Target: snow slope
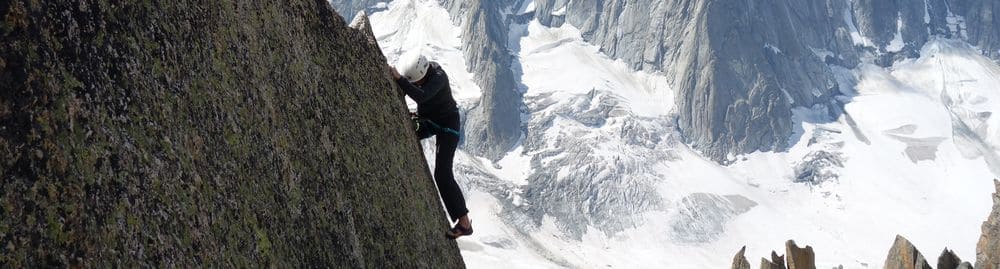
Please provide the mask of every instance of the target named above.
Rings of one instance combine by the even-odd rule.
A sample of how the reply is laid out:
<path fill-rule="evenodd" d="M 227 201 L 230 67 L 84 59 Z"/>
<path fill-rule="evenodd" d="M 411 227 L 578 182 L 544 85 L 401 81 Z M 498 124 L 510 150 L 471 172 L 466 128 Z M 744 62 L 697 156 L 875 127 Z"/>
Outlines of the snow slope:
<path fill-rule="evenodd" d="M 534 22 L 514 27 L 521 68 L 525 94 L 525 132 L 520 145 L 497 163 L 459 152 L 455 170 L 466 194 L 476 235 L 458 240 L 467 264 L 473 268 L 530 267 L 725 268 L 739 247 L 749 245 L 747 255 L 752 260 L 784 248 L 785 239 L 815 247 L 819 267 L 879 268 L 896 234 L 904 235 L 929 255 L 947 246 L 964 259 L 972 259 L 980 225 L 990 210 L 991 179 L 1000 171 L 995 147 L 1000 141 L 997 118 L 992 114 L 1000 104 L 1000 67 L 960 41 L 936 40 L 925 46 L 919 59 L 904 61 L 887 70 L 867 63 L 855 70 L 841 70 L 843 113 L 832 107 L 797 108 L 794 112 L 795 124 L 800 127 L 791 140 L 797 142 L 786 152 L 749 154 L 724 167 L 702 157 L 678 141 L 673 112 L 673 92 L 664 76 L 631 70 L 582 40 L 579 31 L 570 25 L 550 29 Z M 391 62 L 404 53 L 419 50 L 441 63 L 448 72 L 460 104 L 474 104 L 481 92 L 467 71 L 460 46 L 459 30 L 435 1 L 397 0 L 370 17 L 379 41 Z M 433 165 L 433 139 L 424 142 L 429 161 Z"/>

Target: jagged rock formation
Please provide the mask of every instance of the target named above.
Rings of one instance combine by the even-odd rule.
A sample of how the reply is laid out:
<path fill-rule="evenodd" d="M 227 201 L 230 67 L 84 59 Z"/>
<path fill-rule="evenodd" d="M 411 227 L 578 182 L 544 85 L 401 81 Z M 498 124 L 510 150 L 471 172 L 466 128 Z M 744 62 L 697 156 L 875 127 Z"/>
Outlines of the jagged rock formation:
<path fill-rule="evenodd" d="M 1000 231 L 1000 180 L 994 180 L 997 189 L 993 196 L 994 208 L 988 219 L 983 225 L 983 234 L 977 246 L 977 254 L 975 266 L 968 262 L 964 262 L 952 251 L 945 248 L 938 260 L 937 269 L 995 269 L 1000 268 Z M 889 251 L 883 268 L 890 269 L 932 269 L 928 262 L 912 243 L 902 236 L 897 235 L 893 245 Z M 815 269 L 815 255 L 811 247 L 800 248 L 790 239 L 786 244 L 786 259 L 787 269 Z M 781 262 L 782 258 L 772 251 L 771 261 L 762 258 L 760 269 L 784 269 L 786 265 Z M 746 260 L 744 256 L 746 247 L 744 246 L 737 254 L 733 261 L 733 268 L 748 268 L 749 264 L 743 265 Z"/>
<path fill-rule="evenodd" d="M 777 255 L 776 251 L 772 251 L 771 256 L 771 261 L 766 258 L 761 258 L 761 262 L 760 269 L 785 269 L 785 257 Z"/>
<path fill-rule="evenodd" d="M 803 248 L 799 248 L 793 240 L 786 241 L 786 256 L 787 254 L 786 263 L 789 269 L 815 269 L 815 254 L 811 246 L 806 246 Z"/>
<path fill-rule="evenodd" d="M 1000 59 L 1000 32 L 996 26 L 1000 25 L 1000 21 L 993 18 L 994 14 L 1000 14 L 1000 5 L 996 1 L 984 0 L 902 0 L 892 1 L 863 0 L 855 2 L 853 8 L 856 25 L 862 35 L 869 38 L 867 46 L 872 46 L 880 53 L 877 63 L 887 66 L 897 59 L 918 57 L 920 48 L 933 36 L 964 39 L 974 45 L 979 46 L 984 54 L 995 59 Z"/>
<path fill-rule="evenodd" d="M 780 256 L 773 250 L 771 254 L 771 260 L 764 258 L 761 259 L 760 269 L 786 269 L 786 263 L 789 269 L 815 269 L 815 255 L 810 245 L 800 249 L 793 240 L 788 240 L 786 243 L 786 256 Z M 744 268 L 749 269 L 749 262 L 747 262 L 744 254 L 746 247 L 745 245 L 737 254 L 734 258 L 732 268 Z"/>
<path fill-rule="evenodd" d="M 945 248 L 941 255 L 938 259 L 937 268 L 940 269 L 972 269 L 972 265 L 968 262 L 964 262 L 952 251 Z"/>
<path fill-rule="evenodd" d="M 1000 269 L 1000 180 L 994 180 L 996 191 L 992 197 L 994 205 L 991 213 L 987 220 L 982 224 L 982 235 L 977 245 L 977 255 L 975 264 L 975 268 L 982 269 Z"/>
<path fill-rule="evenodd" d="M 751 269 L 749 261 L 747 260 L 745 256 L 746 246 L 745 246 L 740 249 L 740 251 L 734 256 L 733 261 L 731 267 L 733 269 Z"/>
<path fill-rule="evenodd" d="M 14 1 L 0 2 L 0 112 L 0 267 L 242 267 L 266 265 L 278 267 L 463 267 L 456 243 L 442 238 L 447 224 L 421 151 L 410 130 L 403 105 L 370 30 L 350 30 L 325 0 L 259 1 L 201 1 L 182 4 L 171 1 L 110 2 L 106 1 Z"/>
<path fill-rule="evenodd" d="M 965 25 L 959 30 L 965 30 L 965 35 L 961 37 L 973 45 L 978 47 L 984 54 L 996 60 L 1000 60 L 1000 26 L 1000 2 L 992 0 L 956 0 L 952 1 L 948 1 L 950 7 L 955 7 L 950 13 L 962 15 L 965 18 L 956 18 L 963 20 Z"/>
<path fill-rule="evenodd" d="M 932 269 L 932 268 L 922 254 L 917 250 L 915 246 L 902 236 L 897 235 L 893 245 L 889 252 L 883 268 L 890 269 Z"/>

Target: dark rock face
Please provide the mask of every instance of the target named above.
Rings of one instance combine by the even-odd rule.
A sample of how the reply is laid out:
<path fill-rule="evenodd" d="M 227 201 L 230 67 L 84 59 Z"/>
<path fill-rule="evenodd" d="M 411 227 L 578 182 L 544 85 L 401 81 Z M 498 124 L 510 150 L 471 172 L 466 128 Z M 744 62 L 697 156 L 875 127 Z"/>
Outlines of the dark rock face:
<path fill-rule="evenodd" d="M 787 254 L 786 263 L 789 269 L 815 269 L 815 254 L 811 246 L 806 246 L 803 248 L 799 248 L 793 240 L 786 241 L 786 256 Z"/>
<path fill-rule="evenodd" d="M 855 23 L 858 29 L 864 36 L 868 37 L 874 42 L 882 47 L 889 43 L 897 29 L 897 22 L 899 10 L 896 0 L 885 1 L 873 0 L 859 0 L 852 6 L 854 13 Z"/>
<path fill-rule="evenodd" d="M 105 1 L 15 1 L 0 2 L 0 105 L 0 248 L 0 267 L 245 267 L 265 265 L 280 267 L 464 267 L 456 243 L 444 239 L 445 218 L 420 149 L 410 128 L 398 90 L 388 77 L 384 59 L 369 30 L 350 30 L 324 0 L 269 2 L 208 1 L 179 4 L 174 1 L 109 2 Z"/>
<path fill-rule="evenodd" d="M 1000 180 L 995 180 L 996 190 L 992 198 L 994 203 L 992 212 L 986 221 L 982 224 L 982 235 L 977 245 L 977 252 L 975 268 L 984 269 L 996 269 L 1000 268 Z"/>
<path fill-rule="evenodd" d="M 915 246 L 902 236 L 897 235 L 893 245 L 889 252 L 883 268 L 888 269 L 932 269 L 932 268 L 922 254 L 917 250 Z"/>
<path fill-rule="evenodd" d="M 962 263 L 961 259 L 952 251 L 945 248 L 942 253 L 938 259 L 937 268 L 940 269 L 957 269 Z"/>
<path fill-rule="evenodd" d="M 967 34 L 963 37 L 972 44 L 981 49 L 984 54 L 996 60 L 1000 60 L 1000 2 L 993 0 L 954 0 L 949 2 L 954 9 L 952 12 L 958 14 L 963 14 L 965 25 L 964 29 Z"/>

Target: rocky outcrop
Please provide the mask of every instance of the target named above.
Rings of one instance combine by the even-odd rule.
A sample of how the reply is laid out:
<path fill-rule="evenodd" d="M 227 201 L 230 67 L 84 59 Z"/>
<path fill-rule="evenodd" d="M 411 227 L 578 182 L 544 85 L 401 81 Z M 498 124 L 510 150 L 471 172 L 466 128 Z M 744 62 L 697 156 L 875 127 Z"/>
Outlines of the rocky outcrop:
<path fill-rule="evenodd" d="M 799 248 L 793 240 L 786 241 L 786 256 L 787 254 L 786 263 L 789 269 L 816 269 L 815 260 L 815 254 L 811 246 L 806 246 L 803 248 Z"/>
<path fill-rule="evenodd" d="M 932 269 L 932 268 L 922 254 L 917 250 L 915 246 L 902 236 L 897 235 L 893 245 L 889 252 L 883 268 L 890 269 Z"/>
<path fill-rule="evenodd" d="M 861 34 L 868 39 L 865 45 L 871 47 L 880 57 L 875 61 L 884 67 L 899 59 L 918 57 L 921 47 L 933 36 L 963 39 L 980 48 L 984 55 L 1000 60 L 1000 29 L 1000 20 L 995 19 L 995 14 L 1000 14 L 1000 3 L 989 0 L 897 0 L 893 1 L 861 0 L 853 4 L 854 20 Z"/>
<path fill-rule="evenodd" d="M 785 257 L 777 255 L 776 251 L 772 251 L 771 256 L 771 261 L 765 258 L 761 258 L 761 262 L 760 269 L 785 269 Z"/>
<path fill-rule="evenodd" d="M 0 2 L 0 101 L 0 249 L 0 267 L 323 267 L 346 268 L 369 267 L 463 267 L 458 247 L 441 235 L 447 224 L 421 151 L 411 132 L 402 101 L 370 32 L 349 29 L 324 0 L 256 1 L 90 1 L 13 1 Z"/>
<path fill-rule="evenodd" d="M 751 269 L 749 261 L 747 260 L 745 256 L 746 246 L 745 246 L 734 256 L 733 261 L 731 267 L 733 269 Z"/>
<path fill-rule="evenodd" d="M 977 245 L 977 255 L 975 264 L 975 268 L 984 269 L 996 269 L 1000 268 L 1000 180 L 995 180 L 996 191 L 992 197 L 994 205 L 990 215 L 982 226 L 982 235 Z"/>
<path fill-rule="evenodd" d="M 945 248 L 941 255 L 938 259 L 937 268 L 940 269 L 972 269 L 972 265 L 968 262 L 964 262 L 952 251 Z"/>
<path fill-rule="evenodd" d="M 949 12 L 962 16 L 953 18 L 960 23 L 957 27 L 962 35 L 960 37 L 966 40 L 971 44 L 978 47 L 984 54 L 996 60 L 1000 60 L 1000 2 L 993 0 L 950 0 L 948 6 L 954 9 Z"/>
<path fill-rule="evenodd" d="M 771 261 L 766 258 L 761 258 L 761 262 L 760 269 L 786 269 L 786 263 L 789 269 L 815 269 L 815 255 L 810 245 L 800 249 L 793 240 L 786 241 L 786 256 L 780 256 L 774 251 L 771 252 Z M 749 262 L 747 262 L 744 254 L 746 247 L 745 245 L 737 254 L 734 259 L 732 268 L 745 268 L 749 269 Z M 744 267 L 737 267 L 738 265 Z"/>
<path fill-rule="evenodd" d="M 1000 180 L 994 180 L 996 191 L 993 195 L 994 208 L 991 214 L 982 227 L 983 234 L 977 246 L 976 264 L 974 268 L 970 262 L 963 262 L 952 250 L 944 249 L 937 262 L 937 269 L 995 269 L 1000 268 L 1000 220 Z M 902 236 L 897 235 L 885 261 L 883 268 L 888 269 L 928 269 L 932 268 L 925 258 L 912 243 Z M 800 248 L 790 239 L 786 244 L 786 259 L 787 269 L 815 269 L 815 255 L 811 247 Z M 785 264 L 781 263 L 782 257 L 772 251 L 770 261 L 765 258 L 761 259 L 761 269 L 785 269 Z M 746 247 L 745 246 L 738 253 L 733 263 L 733 268 L 747 268 L 735 266 L 742 265 L 740 258 L 745 261 L 744 255 Z"/>

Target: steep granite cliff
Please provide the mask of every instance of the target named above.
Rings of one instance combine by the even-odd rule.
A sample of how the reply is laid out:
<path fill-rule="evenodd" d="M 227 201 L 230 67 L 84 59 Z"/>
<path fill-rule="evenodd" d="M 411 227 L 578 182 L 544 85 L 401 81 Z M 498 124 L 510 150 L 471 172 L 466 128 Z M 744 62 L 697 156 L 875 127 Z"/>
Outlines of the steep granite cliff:
<path fill-rule="evenodd" d="M 455 243 L 444 238 L 446 219 L 396 86 L 388 77 L 385 61 L 363 19 L 357 30 L 349 28 L 325 0 L 243 1 L 27 1 L 17 0 L 0 2 L 0 148 L 0 267 L 85 266 L 90 267 L 242 267 L 268 265 L 283 267 L 464 267 Z"/>

